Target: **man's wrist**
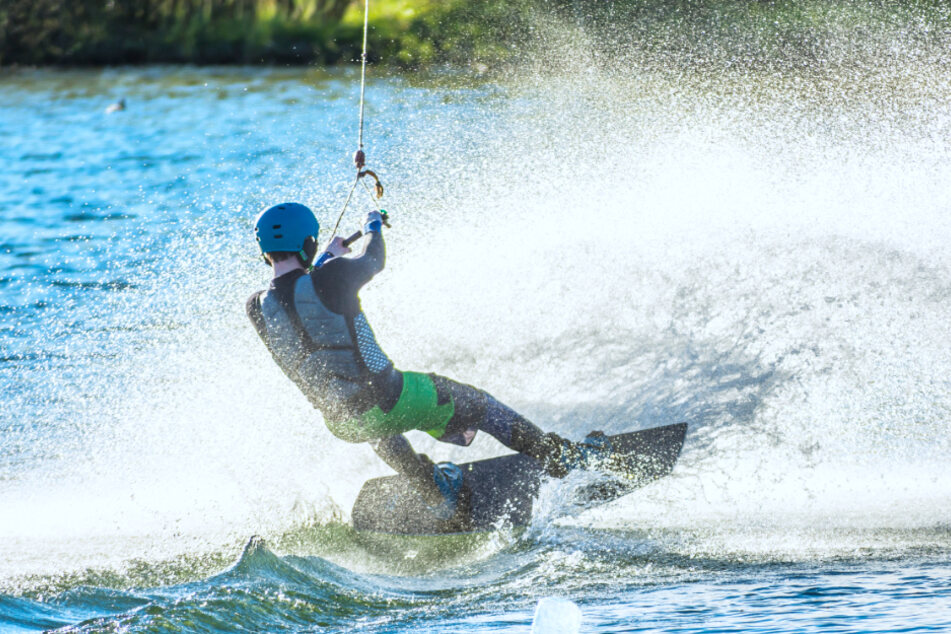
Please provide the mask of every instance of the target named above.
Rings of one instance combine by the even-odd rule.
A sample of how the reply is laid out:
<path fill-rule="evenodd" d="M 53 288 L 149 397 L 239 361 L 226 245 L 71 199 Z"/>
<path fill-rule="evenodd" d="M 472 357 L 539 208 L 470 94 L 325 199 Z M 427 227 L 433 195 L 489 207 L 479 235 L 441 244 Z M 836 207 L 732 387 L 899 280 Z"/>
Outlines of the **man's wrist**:
<path fill-rule="evenodd" d="M 318 257 L 314 263 L 313 267 L 316 269 L 321 267 L 325 263 L 334 257 L 329 251 L 325 251 L 320 255 Z"/>

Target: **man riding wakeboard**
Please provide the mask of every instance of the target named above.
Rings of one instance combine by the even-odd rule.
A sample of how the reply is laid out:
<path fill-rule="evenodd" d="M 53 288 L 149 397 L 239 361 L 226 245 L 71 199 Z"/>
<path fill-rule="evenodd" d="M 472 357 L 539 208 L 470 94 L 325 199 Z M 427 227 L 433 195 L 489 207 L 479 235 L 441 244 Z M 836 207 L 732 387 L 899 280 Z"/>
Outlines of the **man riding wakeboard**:
<path fill-rule="evenodd" d="M 315 262 L 319 224 L 309 207 L 296 203 L 282 203 L 263 211 L 256 220 L 255 234 L 264 258 L 274 271 L 269 288 L 253 294 L 246 303 L 247 314 L 279 367 L 321 412 L 331 433 L 348 443 L 369 442 L 379 456 L 393 469 L 409 478 L 435 512 L 449 519 L 463 511 L 466 494 L 460 468 L 450 463 L 435 464 L 425 455 L 414 452 L 403 432 L 421 430 L 441 441 L 468 447 L 478 430 L 487 432 L 509 448 L 537 459 L 551 477 L 563 477 L 574 466 L 582 466 L 595 442 L 573 443 L 553 433 L 546 433 L 483 390 L 438 375 L 398 370 L 381 348 L 361 308 L 358 292 L 385 264 L 382 214 L 374 211 L 367 214 L 363 230 L 367 238 L 363 254 L 355 257 L 342 257 L 351 251 L 337 236 Z"/>

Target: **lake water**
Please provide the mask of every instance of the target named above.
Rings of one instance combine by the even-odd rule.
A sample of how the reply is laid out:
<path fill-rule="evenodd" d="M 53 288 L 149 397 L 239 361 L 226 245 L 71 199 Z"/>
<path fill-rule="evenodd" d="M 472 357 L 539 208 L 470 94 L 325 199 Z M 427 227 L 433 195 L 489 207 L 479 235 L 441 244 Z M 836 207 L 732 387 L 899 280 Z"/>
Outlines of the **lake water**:
<path fill-rule="evenodd" d="M 367 138 L 368 165 L 381 175 L 391 216 L 387 267 L 362 294 L 367 315 L 397 367 L 439 372 L 483 387 L 543 426 L 577 439 L 593 428 L 611 433 L 685 420 L 691 431 L 673 475 L 607 506 L 577 514 L 563 503 L 573 481 L 545 484 L 531 526 L 468 540 L 376 542 L 349 529 L 348 512 L 362 481 L 388 472 L 367 446 L 339 442 L 270 359 L 244 315 L 244 300 L 269 278 L 250 233 L 255 214 L 270 204 L 293 199 L 315 208 L 324 227 L 335 221 L 350 181 L 356 130 L 357 71 L 157 68 L 5 72 L 0 84 L 0 631 L 140 631 L 529 631 L 536 602 L 545 597 L 566 597 L 582 608 L 584 632 L 913 632 L 951 630 L 951 340 L 951 76 L 942 65 L 891 64 L 775 70 L 607 68 L 583 61 L 572 67 L 522 69 L 488 79 L 458 73 L 370 77 Z M 490 437 L 457 449 L 413 433 L 413 445 L 437 459 L 469 460 L 503 452 Z M 359 191 L 342 231 L 354 230 L 371 203 Z M 104 113 L 120 97 L 127 110 Z"/>

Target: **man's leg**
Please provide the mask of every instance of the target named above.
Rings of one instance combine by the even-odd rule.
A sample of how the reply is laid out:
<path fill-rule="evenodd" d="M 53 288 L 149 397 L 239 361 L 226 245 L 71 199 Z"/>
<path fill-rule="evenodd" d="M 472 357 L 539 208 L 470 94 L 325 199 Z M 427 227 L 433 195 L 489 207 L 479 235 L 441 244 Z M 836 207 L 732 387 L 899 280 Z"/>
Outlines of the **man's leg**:
<path fill-rule="evenodd" d="M 449 423 L 442 439 L 453 442 L 468 430 L 480 430 L 490 434 L 507 447 L 536 459 L 544 466 L 549 475 L 556 477 L 564 477 L 568 471 L 566 458 L 575 451 L 575 444 L 552 432 L 546 433 L 522 416 L 487 393 L 472 386 L 460 383 L 438 375 L 430 374 L 441 400 L 452 398 L 456 412 Z"/>

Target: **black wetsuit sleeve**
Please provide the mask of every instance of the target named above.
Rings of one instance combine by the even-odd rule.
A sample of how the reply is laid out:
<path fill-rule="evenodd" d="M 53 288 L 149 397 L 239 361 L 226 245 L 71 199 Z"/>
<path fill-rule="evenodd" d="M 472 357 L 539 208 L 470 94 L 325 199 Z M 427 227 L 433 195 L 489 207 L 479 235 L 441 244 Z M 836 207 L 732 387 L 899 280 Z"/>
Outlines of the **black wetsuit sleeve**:
<path fill-rule="evenodd" d="M 354 315 L 360 310 L 358 295 L 361 288 L 378 273 L 383 270 L 385 263 L 385 245 L 381 232 L 370 232 L 364 251 L 360 256 L 351 258 L 341 257 L 333 259 L 311 273 L 315 281 L 315 288 L 321 300 L 330 310 L 339 314 Z"/>
<path fill-rule="evenodd" d="M 249 298 L 246 303 L 246 312 L 260 338 L 266 342 L 266 327 L 261 309 L 260 298 L 264 291 L 258 291 Z"/>
<path fill-rule="evenodd" d="M 401 475 L 411 478 L 417 485 L 430 486 L 434 483 L 433 476 L 433 462 L 424 454 L 417 454 L 404 435 L 394 435 L 372 442 L 371 445 L 379 457 L 389 466 Z"/>
<path fill-rule="evenodd" d="M 358 257 L 345 259 L 351 283 L 357 285 L 353 291 L 357 291 L 385 267 L 385 244 L 381 230 L 369 233 L 363 253 Z"/>

